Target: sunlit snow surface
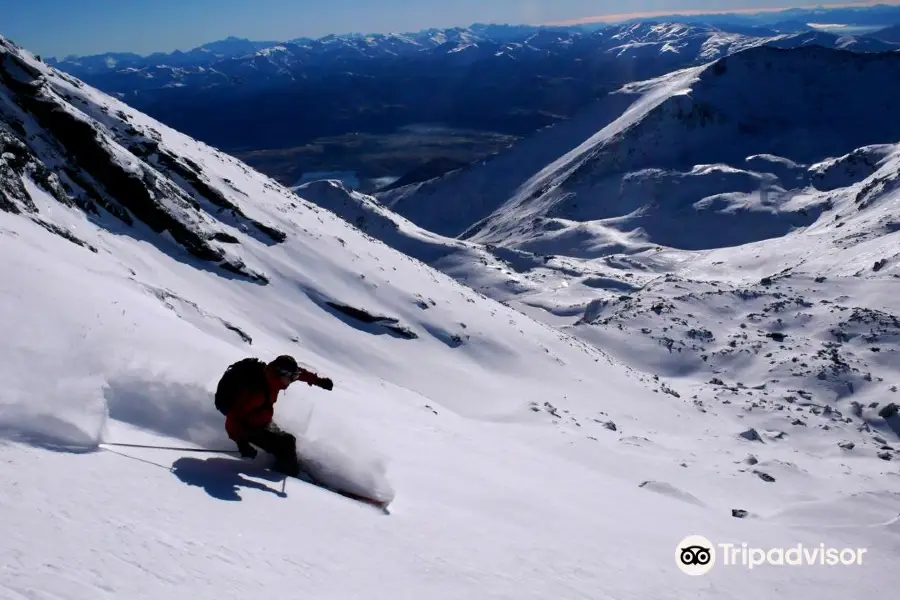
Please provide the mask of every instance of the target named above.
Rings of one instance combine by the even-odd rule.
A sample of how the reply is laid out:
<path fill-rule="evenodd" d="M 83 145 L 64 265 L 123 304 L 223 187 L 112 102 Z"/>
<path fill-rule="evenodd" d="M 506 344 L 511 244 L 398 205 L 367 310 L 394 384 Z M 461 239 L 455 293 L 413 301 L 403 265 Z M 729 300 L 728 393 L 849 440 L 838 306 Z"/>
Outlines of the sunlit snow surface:
<path fill-rule="evenodd" d="M 5 388 L 0 400 L 0 566 L 0 598 L 83 600 L 106 598 L 611 598 L 890 598 L 898 586 L 897 462 L 877 458 L 880 445 L 896 445 L 896 415 L 883 420 L 869 402 L 888 403 L 897 380 L 896 334 L 884 333 L 878 359 L 866 359 L 874 381 L 860 377 L 861 418 L 846 407 L 854 397 L 815 389 L 817 402 L 842 411 L 816 414 L 799 393 L 793 402 L 753 389 L 770 377 L 764 355 L 748 354 L 720 367 L 727 392 L 713 394 L 695 351 L 658 352 L 659 342 L 639 332 L 657 313 L 613 309 L 609 328 L 564 316 L 557 329 L 474 291 L 340 219 L 211 149 L 187 138 L 86 87 L 77 88 L 24 54 L 30 65 L 45 72 L 63 105 L 93 119 L 102 134 L 121 141 L 119 110 L 137 131 L 157 130 L 163 147 L 200 165 L 206 178 L 251 218 L 288 233 L 283 243 L 268 242 L 207 206 L 181 216 L 239 239 L 225 249 L 270 281 L 265 286 L 190 258 L 179 245 L 139 225 L 128 229 L 106 215 L 89 219 L 22 175 L 37 214 L 0 212 L 0 374 Z M 800 256 L 829 279 L 788 282 L 810 298 L 897 312 L 895 262 L 873 275 L 870 262 L 896 246 L 896 234 L 884 231 L 845 250 L 833 247 L 834 235 L 824 226 L 758 246 L 693 256 L 658 252 L 659 279 L 643 293 L 668 297 L 681 284 L 672 314 L 710 328 L 721 346 L 743 318 L 764 308 L 704 296 L 712 279 L 724 286 L 746 286 Z M 332 392 L 296 384 L 277 403 L 279 421 L 301 438 L 300 449 L 335 481 L 393 497 L 389 515 L 299 480 L 284 481 L 264 469 L 265 458 L 245 462 L 223 455 L 105 446 L 104 442 L 231 449 L 211 397 L 224 366 L 245 355 L 269 357 L 286 352 L 336 381 Z M 676 565 L 676 545 L 691 533 L 738 546 L 868 548 L 862 565 L 746 568 L 717 563 L 705 577 L 688 577 Z M 817 305 L 785 327 L 818 341 L 831 314 Z M 897 210 L 893 195 L 867 212 L 853 212 L 844 231 L 873 231 L 882 211 Z M 397 320 L 366 324 L 330 308 L 329 301 Z M 32 215 L 65 229 L 95 251 L 48 232 Z M 110 151 L 120 164 L 142 164 L 124 143 Z M 548 285 L 543 302 L 565 300 L 570 286 Z M 454 244 L 410 227 L 419 243 Z M 592 303 L 586 316 L 607 317 L 607 307 Z M 791 341 L 776 351 L 780 362 L 796 350 Z M 597 291 L 608 283 L 600 277 L 586 286 Z M 666 269 L 685 277 L 664 282 Z M 838 199 L 834 211 L 856 208 Z M 740 389 L 732 373 L 748 376 Z"/>

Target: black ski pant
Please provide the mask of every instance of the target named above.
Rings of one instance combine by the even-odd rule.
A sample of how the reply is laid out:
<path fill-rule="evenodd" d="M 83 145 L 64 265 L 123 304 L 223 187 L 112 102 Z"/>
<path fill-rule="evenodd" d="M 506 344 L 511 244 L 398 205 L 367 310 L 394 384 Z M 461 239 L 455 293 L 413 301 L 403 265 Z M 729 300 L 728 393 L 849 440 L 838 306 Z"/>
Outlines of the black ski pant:
<path fill-rule="evenodd" d="M 262 428 L 252 430 L 248 432 L 248 441 L 268 453 L 274 456 L 276 460 L 274 467 L 275 470 L 291 476 L 298 476 L 300 468 L 296 447 L 296 438 L 291 434 L 282 430 L 275 423 L 271 423 Z"/>

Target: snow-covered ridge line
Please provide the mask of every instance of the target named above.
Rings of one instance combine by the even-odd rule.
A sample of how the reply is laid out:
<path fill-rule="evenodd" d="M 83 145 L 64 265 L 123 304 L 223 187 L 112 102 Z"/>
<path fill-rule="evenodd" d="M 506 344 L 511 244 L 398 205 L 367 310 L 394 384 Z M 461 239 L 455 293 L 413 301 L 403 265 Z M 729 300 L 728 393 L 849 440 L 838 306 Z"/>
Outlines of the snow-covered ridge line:
<path fill-rule="evenodd" d="M 86 56 L 47 57 L 47 61 L 53 65 L 85 66 L 94 70 L 132 68 L 139 63 L 160 64 L 168 58 L 176 65 L 188 64 L 192 59 L 200 64 L 212 61 L 238 59 L 284 51 L 291 47 L 315 47 L 332 49 L 343 46 L 361 51 L 373 49 L 396 55 L 398 51 L 411 53 L 438 48 L 447 51 L 478 43 L 506 44 L 510 47 L 527 47 L 546 50 L 546 42 L 569 44 L 582 37 L 612 40 L 618 44 L 642 44 L 666 41 L 678 42 L 704 31 L 721 34 L 722 38 L 764 38 L 776 43 L 800 44 L 815 43 L 844 47 L 855 46 L 864 51 L 886 51 L 892 49 L 891 44 L 873 36 L 855 36 L 805 30 L 785 32 L 726 24 L 686 23 L 661 19 L 613 25 L 596 30 L 575 25 L 522 25 L 512 26 L 480 25 L 395 33 L 347 34 L 331 34 L 316 38 L 303 38 L 267 42 L 230 38 L 188 50 L 142 56 L 132 53 L 108 53 Z"/>
<path fill-rule="evenodd" d="M 41 63 L 28 53 L 0 37 L 0 82 L 4 101 L 1 107 L 7 185 L 14 185 L 17 175 L 30 174 L 38 185 L 65 204 L 76 205 L 100 219 L 111 216 L 130 229 L 140 222 L 156 233 L 166 232 L 194 258 L 215 263 L 221 268 L 265 284 L 265 275 L 249 271 L 221 245 L 239 243 L 232 232 L 235 228 L 257 232 L 260 239 L 272 243 L 283 242 L 287 234 L 245 214 L 239 192 L 215 187 L 201 165 L 177 156 L 163 141 L 158 129 L 136 122 L 131 109 L 106 97 L 86 85 Z M 9 210 L 34 212 L 34 205 L 20 188 L 2 204 Z"/>
<path fill-rule="evenodd" d="M 553 56 L 585 59 L 593 53 L 629 61 L 660 60 L 711 60 L 733 51 L 762 44 L 789 48 L 812 44 L 864 52 L 889 52 L 900 48 L 895 44 L 864 36 L 843 36 L 825 32 L 800 31 L 791 33 L 760 30 L 749 33 L 739 26 L 696 24 L 651 21 L 612 26 L 595 31 L 559 26 L 479 26 L 398 34 L 330 35 L 315 39 L 304 38 L 277 42 L 254 42 L 247 40 L 224 40 L 216 53 L 202 48 L 169 54 L 158 53 L 144 57 L 127 53 L 116 53 L 48 60 L 49 64 L 80 77 L 97 78 L 119 93 L 131 88 L 145 90 L 153 88 L 152 80 L 161 88 L 175 84 L 188 87 L 227 86 L 231 75 L 250 81 L 292 79 L 306 69 L 319 69 L 334 65 L 361 65 L 360 61 L 441 60 L 469 49 L 477 51 L 466 61 Z"/>

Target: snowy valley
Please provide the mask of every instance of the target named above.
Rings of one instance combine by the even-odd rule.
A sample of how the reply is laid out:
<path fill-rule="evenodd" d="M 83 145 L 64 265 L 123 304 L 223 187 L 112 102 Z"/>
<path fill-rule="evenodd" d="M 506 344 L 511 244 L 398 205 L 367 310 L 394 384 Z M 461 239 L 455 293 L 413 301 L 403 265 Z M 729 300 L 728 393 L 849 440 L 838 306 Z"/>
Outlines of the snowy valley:
<path fill-rule="evenodd" d="M 0 39 L 0 375 L 6 384 L 0 403 L 1 597 L 18 598 L 476 598 L 818 598 L 888 597 L 900 581 L 894 566 L 900 546 L 900 391 L 900 144 L 900 131 L 891 109 L 900 62 L 897 53 L 861 54 L 812 46 L 790 49 L 755 47 L 618 89 L 572 119 L 542 130 L 492 158 L 428 181 L 368 197 L 333 181 L 310 182 L 292 191 L 217 149 L 184 135 Z M 286 353 L 335 380 L 332 393 L 295 383 L 277 403 L 277 415 L 300 439 L 306 457 L 334 481 L 391 499 L 389 516 L 302 481 L 275 477 L 265 463 L 183 451 L 113 446 L 109 443 L 232 449 L 211 397 L 223 368 L 238 358 Z M 860 565 L 726 566 L 723 555 L 704 577 L 688 577 L 676 566 L 677 544 L 690 534 L 750 547 L 866 548 Z"/>
<path fill-rule="evenodd" d="M 897 188 L 900 146 L 888 142 L 900 138 L 890 106 L 891 86 L 879 86 L 900 74 L 900 56 L 882 54 L 858 55 L 814 46 L 789 51 L 757 48 L 653 80 L 628 85 L 584 116 L 585 127 L 555 128 L 523 142 L 495 160 L 430 181 L 380 194 L 378 200 L 424 228 L 515 256 L 520 278 L 533 284 L 477 288 L 655 375 L 700 380 L 690 395 L 699 408 L 713 395 L 776 396 L 772 410 L 784 411 L 800 391 L 817 409 L 861 413 L 896 400 L 898 323 L 891 297 L 899 281 Z M 874 449 L 886 459 L 891 451 L 876 440 Z M 557 160 L 546 161 L 550 148 L 560 151 Z"/>

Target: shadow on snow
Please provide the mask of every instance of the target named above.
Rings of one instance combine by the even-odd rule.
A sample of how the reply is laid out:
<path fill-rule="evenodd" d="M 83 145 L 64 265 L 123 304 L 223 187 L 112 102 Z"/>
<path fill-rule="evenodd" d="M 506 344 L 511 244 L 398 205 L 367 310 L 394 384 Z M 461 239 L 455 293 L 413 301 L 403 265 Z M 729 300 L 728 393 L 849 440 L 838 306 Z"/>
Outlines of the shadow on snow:
<path fill-rule="evenodd" d="M 186 484 L 202 488 L 213 498 L 228 501 L 242 501 L 239 493 L 241 488 L 270 492 L 280 497 L 288 497 L 284 491 L 253 479 L 248 479 L 245 475 L 267 480 L 273 483 L 282 483 L 285 479 L 284 475 L 267 471 L 252 463 L 224 458 L 209 458 L 203 459 L 188 457 L 183 457 L 176 460 L 171 467 L 173 474 Z"/>

